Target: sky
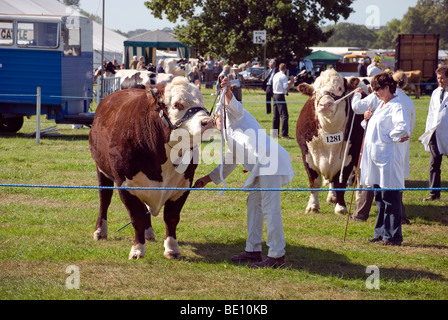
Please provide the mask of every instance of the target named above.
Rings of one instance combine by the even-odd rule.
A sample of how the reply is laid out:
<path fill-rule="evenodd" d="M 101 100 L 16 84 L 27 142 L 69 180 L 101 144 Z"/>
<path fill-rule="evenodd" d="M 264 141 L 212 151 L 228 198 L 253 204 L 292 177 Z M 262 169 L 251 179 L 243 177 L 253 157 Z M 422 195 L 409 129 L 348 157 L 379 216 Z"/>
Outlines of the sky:
<path fill-rule="evenodd" d="M 138 29 L 145 29 L 149 30 L 160 29 L 167 27 L 172 28 L 181 22 L 179 20 L 176 24 L 168 21 L 154 18 L 150 11 L 144 5 L 145 0 L 105 0 L 105 26 L 110 29 L 126 32 Z M 408 8 L 415 6 L 418 0 L 355 0 L 351 6 L 355 10 L 348 19 L 340 22 L 346 22 L 365 25 L 372 28 L 382 26 L 395 18 L 402 19 L 403 15 L 407 12 Z M 89 13 L 102 17 L 102 6 L 103 0 L 80 0 L 80 7 Z"/>

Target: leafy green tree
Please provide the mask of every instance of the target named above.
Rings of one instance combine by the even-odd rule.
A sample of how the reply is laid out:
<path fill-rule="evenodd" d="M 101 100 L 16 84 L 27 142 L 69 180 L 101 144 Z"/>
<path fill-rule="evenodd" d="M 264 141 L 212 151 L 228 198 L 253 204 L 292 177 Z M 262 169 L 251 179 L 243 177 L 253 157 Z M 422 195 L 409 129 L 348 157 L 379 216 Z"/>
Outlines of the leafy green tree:
<path fill-rule="evenodd" d="M 328 41 L 322 44 L 323 46 L 338 47 L 346 47 L 350 46 L 364 48 L 371 48 L 377 37 L 376 32 L 370 29 L 363 25 L 359 25 L 348 23 L 339 23 L 336 26 L 329 28 L 333 30 L 333 34 L 328 40 Z"/>
<path fill-rule="evenodd" d="M 408 9 L 402 20 L 402 29 L 403 33 L 433 33 L 440 34 L 440 43 L 439 45 L 441 49 L 448 49 L 448 34 L 447 30 L 448 24 L 448 0 L 419 0 L 416 6 Z"/>
<path fill-rule="evenodd" d="M 376 48 L 389 49 L 394 49 L 396 40 L 398 34 L 403 33 L 402 30 L 401 20 L 394 19 L 387 23 L 385 28 L 381 29 L 377 33 L 377 39 L 375 43 L 372 47 Z"/>
<path fill-rule="evenodd" d="M 289 60 L 295 57 L 302 57 L 310 53 L 309 47 L 317 44 L 328 39 L 332 32 L 324 32 L 318 25 L 324 20 L 336 23 L 342 16 L 345 20 L 353 10 L 350 6 L 354 0 L 189 0 L 154 0 L 145 2 L 146 6 L 156 18 L 165 17 L 172 22 L 179 20 L 183 23 L 175 27 L 174 31 L 179 41 L 196 48 L 199 54 L 204 56 L 208 54 L 226 59 L 231 63 L 240 63 L 255 57 L 262 58 L 264 47 L 252 43 L 253 31 L 258 30 L 266 30 L 267 38 L 266 53 L 269 58 L 277 57 L 281 61 Z"/>

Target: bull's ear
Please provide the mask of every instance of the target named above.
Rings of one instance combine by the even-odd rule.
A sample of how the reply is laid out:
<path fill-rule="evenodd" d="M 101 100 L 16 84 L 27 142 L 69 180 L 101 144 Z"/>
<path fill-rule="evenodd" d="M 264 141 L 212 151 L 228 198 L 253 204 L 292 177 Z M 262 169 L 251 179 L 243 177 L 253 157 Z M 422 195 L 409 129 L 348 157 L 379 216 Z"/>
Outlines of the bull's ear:
<path fill-rule="evenodd" d="M 360 83 L 360 79 L 356 77 L 353 77 L 349 79 L 348 85 L 349 91 L 351 91 L 358 87 Z"/>
<path fill-rule="evenodd" d="M 146 93 L 149 99 L 152 99 L 157 100 L 158 93 L 158 89 L 154 87 L 150 86 L 149 81 L 145 84 L 145 87 Z"/>
<path fill-rule="evenodd" d="M 152 106 L 157 109 L 160 107 L 164 107 L 163 99 L 164 95 L 164 91 L 165 85 L 163 84 L 157 84 L 153 86 L 147 83 L 145 86 L 146 93 L 148 100 L 149 105 Z"/>
<path fill-rule="evenodd" d="M 308 96 L 312 96 L 314 92 L 314 87 L 312 85 L 305 83 L 303 83 L 298 86 L 298 90 L 303 94 Z"/>

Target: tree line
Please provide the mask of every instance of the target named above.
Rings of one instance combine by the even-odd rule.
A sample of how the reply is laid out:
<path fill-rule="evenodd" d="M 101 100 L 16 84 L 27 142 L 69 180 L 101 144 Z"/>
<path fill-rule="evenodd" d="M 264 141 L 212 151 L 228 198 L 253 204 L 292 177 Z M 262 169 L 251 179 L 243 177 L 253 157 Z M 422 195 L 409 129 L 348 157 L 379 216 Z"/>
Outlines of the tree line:
<path fill-rule="evenodd" d="M 448 50 L 448 33 L 446 29 L 448 20 L 448 1 L 424 0 L 420 0 L 415 7 L 410 7 L 401 20 L 394 19 L 378 30 L 370 29 L 363 25 L 358 25 L 347 23 L 340 23 L 334 26 L 327 26 L 323 28 L 327 30 L 332 29 L 334 34 L 325 42 L 318 45 L 323 46 L 347 47 L 348 46 L 365 48 L 386 49 L 395 49 L 395 41 L 398 34 L 427 33 L 440 34 L 440 40 L 439 47 L 444 50 Z"/>
<path fill-rule="evenodd" d="M 251 34 L 255 30 L 266 30 L 268 45 L 266 49 L 266 57 L 275 57 L 280 60 L 290 60 L 308 55 L 311 51 L 308 47 L 319 46 L 350 46 L 366 48 L 391 49 L 395 47 L 396 36 L 400 33 L 440 33 L 440 49 L 448 49 L 448 32 L 446 32 L 446 23 L 448 19 L 448 0 L 419 0 L 415 7 L 410 7 L 401 20 L 394 19 L 378 30 L 371 30 L 365 26 L 346 23 L 338 23 L 340 19 L 347 19 L 354 10 L 350 7 L 354 0 L 336 0 L 330 1 L 308 0 L 191 0 L 152 0 L 144 2 L 146 6 L 156 18 L 166 17 L 171 22 L 184 22 L 173 29 L 178 40 L 196 48 L 199 54 L 204 56 L 208 54 L 221 57 L 232 63 L 249 60 L 255 57 L 263 57 L 263 46 L 252 44 Z M 329 21 L 333 26 L 321 27 L 321 21 Z"/>
<path fill-rule="evenodd" d="M 181 22 L 173 30 L 178 40 L 195 48 L 201 56 L 210 55 L 223 58 L 231 63 L 237 63 L 258 57 L 263 58 L 265 46 L 252 44 L 252 34 L 254 30 L 266 30 L 267 36 L 266 56 L 276 58 L 281 61 L 287 61 L 306 56 L 311 53 L 309 47 L 324 46 L 356 47 L 378 49 L 394 49 L 396 36 L 401 33 L 440 33 L 440 49 L 448 49 L 448 32 L 446 32 L 446 24 L 448 20 L 448 0 L 419 0 L 415 7 L 410 7 L 401 20 L 394 19 L 378 30 L 370 29 L 366 26 L 347 23 L 337 23 L 342 19 L 347 19 L 354 10 L 350 7 L 354 0 L 335 0 L 331 1 L 309 0 L 151 0 L 143 3 L 156 18 L 165 18 L 174 23 Z M 146 30 L 140 29 L 126 33 L 114 30 L 129 38 Z M 61 2 L 79 7 L 79 0 L 60 0 Z M 82 11 L 82 13 L 101 23 L 101 18 Z M 333 25 L 322 26 L 321 21 L 327 21 Z"/>

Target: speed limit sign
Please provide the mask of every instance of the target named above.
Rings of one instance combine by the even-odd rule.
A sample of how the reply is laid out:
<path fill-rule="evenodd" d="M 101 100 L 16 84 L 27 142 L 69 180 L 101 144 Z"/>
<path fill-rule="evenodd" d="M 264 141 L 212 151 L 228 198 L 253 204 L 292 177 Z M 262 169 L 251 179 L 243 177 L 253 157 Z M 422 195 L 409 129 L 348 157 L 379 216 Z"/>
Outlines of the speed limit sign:
<path fill-rule="evenodd" d="M 253 32 L 253 43 L 256 44 L 265 44 L 266 42 L 266 30 L 258 30 Z"/>

